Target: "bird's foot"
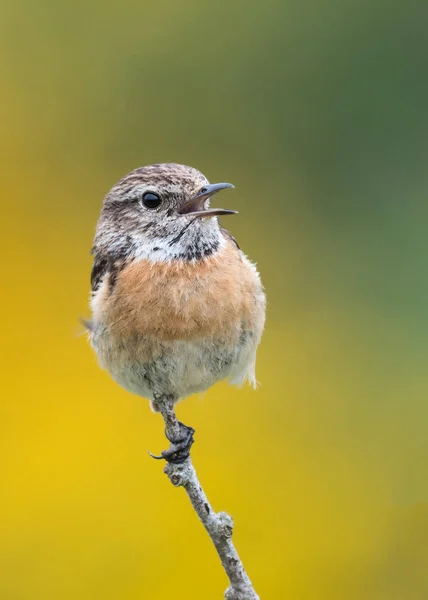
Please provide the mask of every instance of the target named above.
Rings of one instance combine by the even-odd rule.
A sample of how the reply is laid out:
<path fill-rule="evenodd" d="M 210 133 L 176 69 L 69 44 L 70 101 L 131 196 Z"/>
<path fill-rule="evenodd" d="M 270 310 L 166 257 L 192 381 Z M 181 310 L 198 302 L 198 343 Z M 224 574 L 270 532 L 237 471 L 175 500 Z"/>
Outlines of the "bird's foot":
<path fill-rule="evenodd" d="M 187 426 L 180 422 L 179 421 L 180 431 L 177 436 L 170 436 L 165 430 L 165 435 L 170 442 L 170 447 L 166 450 L 162 451 L 160 456 L 156 456 L 150 453 L 152 457 L 158 460 L 163 459 L 172 464 L 179 464 L 185 461 L 190 455 L 190 450 L 194 440 L 193 436 L 196 431 L 192 428 Z"/>

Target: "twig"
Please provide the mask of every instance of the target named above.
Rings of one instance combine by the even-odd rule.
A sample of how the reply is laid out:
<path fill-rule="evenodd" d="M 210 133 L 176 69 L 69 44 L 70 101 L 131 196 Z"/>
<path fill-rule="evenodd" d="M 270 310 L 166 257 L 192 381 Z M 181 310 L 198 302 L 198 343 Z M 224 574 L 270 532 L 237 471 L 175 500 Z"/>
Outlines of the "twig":
<path fill-rule="evenodd" d="M 212 508 L 199 481 L 190 457 L 180 464 L 167 464 L 164 470 L 174 487 L 184 487 L 189 497 L 193 507 L 209 535 L 216 549 L 229 580 L 230 584 L 225 593 L 225 600 L 260 600 L 253 587 L 232 541 L 232 536 L 234 523 L 231 517 L 225 512 L 215 513 Z M 175 414 L 173 402 L 166 398 L 156 402 L 164 420 L 167 434 L 171 437 L 177 437 L 180 431 L 180 426 Z"/>

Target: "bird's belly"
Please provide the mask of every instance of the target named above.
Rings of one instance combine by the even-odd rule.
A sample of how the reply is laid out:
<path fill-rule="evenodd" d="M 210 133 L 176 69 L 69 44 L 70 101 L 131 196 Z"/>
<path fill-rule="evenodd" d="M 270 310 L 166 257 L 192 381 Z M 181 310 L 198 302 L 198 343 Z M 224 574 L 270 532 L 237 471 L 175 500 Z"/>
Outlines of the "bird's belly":
<path fill-rule="evenodd" d="M 122 345 L 111 339 L 106 331 L 100 331 L 92 336 L 92 344 L 97 352 L 100 363 L 120 385 L 129 391 L 153 400 L 161 395 L 168 395 L 179 399 L 194 393 L 205 391 L 218 381 L 230 377 L 240 379 L 251 378 L 254 358 L 255 346 L 252 341 L 253 335 L 249 332 L 243 332 L 235 344 L 231 345 L 223 341 L 210 338 L 194 340 L 169 340 L 160 342 L 147 336 L 137 336 L 133 339 L 129 339 Z"/>

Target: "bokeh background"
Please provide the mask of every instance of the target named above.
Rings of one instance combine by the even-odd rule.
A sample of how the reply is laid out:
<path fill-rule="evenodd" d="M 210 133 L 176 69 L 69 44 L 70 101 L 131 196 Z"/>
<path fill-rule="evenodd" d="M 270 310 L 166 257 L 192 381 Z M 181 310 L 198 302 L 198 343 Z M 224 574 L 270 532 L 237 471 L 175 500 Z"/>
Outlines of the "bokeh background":
<path fill-rule="evenodd" d="M 267 327 L 258 358 L 259 391 L 235 390 L 222 384 L 179 405 L 179 418 L 197 428 L 193 459 L 215 509 L 226 509 L 236 518 L 235 544 L 262 599 L 337 600 L 421 600 L 428 597 L 428 383 L 427 166 L 428 152 L 427 3 L 417 1 L 329 0 L 200 1 L 192 0 L 63 2 L 18 0 L 3 3 L 0 30 L 1 108 L 1 249 L 0 560 L 0 599 L 7 600 L 111 600 L 220 599 L 227 584 L 217 557 L 183 490 L 174 489 L 147 453 L 165 447 L 162 422 L 145 401 L 124 392 L 100 369 L 77 320 L 88 314 L 90 249 L 102 198 L 115 181 L 135 167 L 154 162 L 178 161 L 198 167 L 213 181 L 232 181 L 236 187 L 227 202 L 241 214 L 224 222 L 260 268 L 269 299 Z"/>

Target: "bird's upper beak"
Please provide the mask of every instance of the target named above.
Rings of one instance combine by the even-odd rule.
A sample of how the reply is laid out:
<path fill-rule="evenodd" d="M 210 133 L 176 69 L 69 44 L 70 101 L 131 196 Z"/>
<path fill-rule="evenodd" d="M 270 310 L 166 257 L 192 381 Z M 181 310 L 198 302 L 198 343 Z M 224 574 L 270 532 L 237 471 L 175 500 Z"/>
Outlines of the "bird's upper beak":
<path fill-rule="evenodd" d="M 209 184 L 203 187 L 198 194 L 186 202 L 179 208 L 178 213 L 179 215 L 183 215 L 203 218 L 204 217 L 210 217 L 223 215 L 236 214 L 238 211 L 219 208 L 205 208 L 205 202 L 215 194 L 220 191 L 227 188 L 235 188 L 231 183 L 218 183 L 216 184 Z"/>

